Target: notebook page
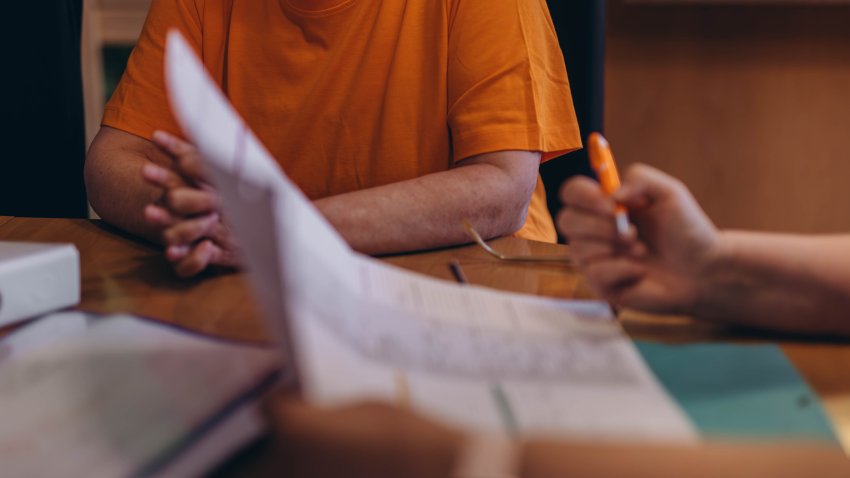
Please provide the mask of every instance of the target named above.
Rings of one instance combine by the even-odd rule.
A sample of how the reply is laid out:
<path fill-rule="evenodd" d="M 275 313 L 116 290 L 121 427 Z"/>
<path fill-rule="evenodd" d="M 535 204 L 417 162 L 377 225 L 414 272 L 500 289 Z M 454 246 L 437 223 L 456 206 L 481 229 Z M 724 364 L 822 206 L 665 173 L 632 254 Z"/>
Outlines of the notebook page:
<path fill-rule="evenodd" d="M 14 334 L 3 341 L 14 351 L 0 365 L 0 405 L 3 411 L 3 425 L 0 429 L 0 460 L 3 476 L 130 476 L 155 463 L 187 440 L 198 427 L 240 396 L 266 380 L 276 369 L 278 354 L 267 348 L 247 347 L 199 337 L 164 326 L 124 316 L 92 319 L 78 312 L 47 317 L 35 323 L 36 331 L 24 331 L 19 344 Z M 75 324 L 69 328 L 62 325 L 65 321 Z M 78 327 L 86 322 L 84 332 Z"/>

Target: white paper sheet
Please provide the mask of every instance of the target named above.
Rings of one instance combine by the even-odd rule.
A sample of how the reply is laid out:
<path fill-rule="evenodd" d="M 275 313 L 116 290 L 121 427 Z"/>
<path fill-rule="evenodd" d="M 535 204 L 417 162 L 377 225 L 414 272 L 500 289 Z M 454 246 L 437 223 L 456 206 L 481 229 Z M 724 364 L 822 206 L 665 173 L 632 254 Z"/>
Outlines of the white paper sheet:
<path fill-rule="evenodd" d="M 168 38 L 166 76 L 173 111 L 188 137 L 200 150 L 222 201 L 224 212 L 245 255 L 253 284 L 296 369 L 303 391 L 315 403 L 332 405 L 363 399 L 395 400 L 402 394 L 421 412 L 476 431 L 507 431 L 513 420 L 520 435 L 547 434 L 623 439 L 693 440 L 694 428 L 653 377 L 604 303 L 551 300 L 436 280 L 396 268 L 352 251 L 341 237 L 285 175 L 207 75 L 194 53 L 177 32 Z M 406 391 L 399 391 L 399 377 L 403 374 Z"/>

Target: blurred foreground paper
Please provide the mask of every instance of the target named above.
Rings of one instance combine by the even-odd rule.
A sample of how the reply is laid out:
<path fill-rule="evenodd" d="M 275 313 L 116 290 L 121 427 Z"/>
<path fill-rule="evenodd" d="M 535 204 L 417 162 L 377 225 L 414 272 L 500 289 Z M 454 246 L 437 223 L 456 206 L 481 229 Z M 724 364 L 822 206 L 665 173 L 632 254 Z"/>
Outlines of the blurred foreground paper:
<path fill-rule="evenodd" d="M 177 32 L 167 39 L 166 78 L 172 108 L 185 133 L 206 158 L 206 166 L 222 199 L 224 212 L 243 251 L 255 290 L 294 367 L 290 370 L 308 400 L 318 405 L 336 405 L 362 399 L 396 400 L 401 394 L 417 411 L 472 431 L 505 432 L 504 407 L 508 407 L 520 435 L 556 435 L 618 439 L 695 440 L 695 432 L 690 422 L 652 376 L 604 303 L 551 300 L 440 281 L 399 269 L 354 252 L 283 172 L 213 83 L 191 49 Z M 400 391 L 399 376 L 406 377 Z"/>
<path fill-rule="evenodd" d="M 267 347 L 246 346 L 198 336 L 175 328 L 126 316 L 96 317 L 74 312 L 45 317 L 0 341 L 0 408 L 4 411 L 0 428 L 0 475 L 7 477 L 60 476 L 64 477 L 173 476 L 198 476 L 259 435 L 263 428 L 255 403 L 262 391 L 271 387 L 279 362 L 277 352 Z"/>

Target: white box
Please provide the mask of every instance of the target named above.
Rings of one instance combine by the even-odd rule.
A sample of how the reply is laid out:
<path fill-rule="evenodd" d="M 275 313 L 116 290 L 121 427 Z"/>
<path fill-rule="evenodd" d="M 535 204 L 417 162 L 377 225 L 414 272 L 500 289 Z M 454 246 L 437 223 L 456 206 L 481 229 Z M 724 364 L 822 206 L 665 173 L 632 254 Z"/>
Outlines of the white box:
<path fill-rule="evenodd" d="M 0 242 L 0 326 L 41 315 L 48 312 L 78 304 L 80 300 L 80 267 L 79 254 L 74 245 L 14 242 Z"/>

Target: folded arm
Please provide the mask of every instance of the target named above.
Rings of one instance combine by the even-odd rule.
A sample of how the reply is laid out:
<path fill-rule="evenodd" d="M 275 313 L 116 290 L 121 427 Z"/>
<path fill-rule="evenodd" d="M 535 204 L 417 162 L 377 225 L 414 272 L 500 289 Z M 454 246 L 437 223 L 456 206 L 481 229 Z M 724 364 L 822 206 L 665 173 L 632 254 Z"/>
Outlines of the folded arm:
<path fill-rule="evenodd" d="M 316 206 L 356 250 L 369 254 L 381 254 L 426 249 L 468 242 L 469 238 L 461 225 L 464 218 L 469 219 L 484 237 L 495 237 L 510 234 L 520 229 L 524 223 L 532 193 L 536 184 L 540 157 L 539 153 L 519 151 L 507 151 L 481 155 L 461 161 L 456 168 L 401 182 L 330 197 L 316 201 Z"/>
<path fill-rule="evenodd" d="M 401 182 L 316 200 L 315 205 L 356 250 L 370 254 L 384 254 L 452 245 L 468 241 L 460 222 L 465 219 L 472 221 L 484 236 L 493 237 L 513 233 L 523 226 L 537 177 L 541 154 L 527 151 L 505 151 L 481 155 L 463 160 L 452 169 Z M 103 128 L 87 154 L 86 177 L 93 207 L 107 221 L 130 232 L 168 245 L 172 242 L 192 243 L 208 235 L 198 220 L 191 228 L 187 227 L 176 238 L 162 237 L 168 227 L 174 225 L 176 218 L 154 221 L 145 216 L 145 207 L 163 197 L 163 188 L 150 185 L 143 180 L 144 165 L 153 163 L 170 170 L 174 170 L 180 146 L 169 152 L 149 141 L 115 129 Z M 200 206 L 183 201 L 182 207 L 196 215 L 201 213 Z M 208 204 L 214 203 L 195 194 L 193 198 Z M 178 195 L 187 199 L 189 194 Z"/>

